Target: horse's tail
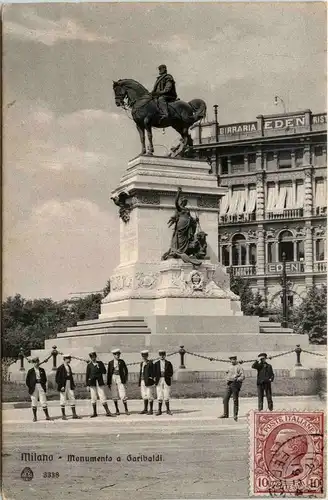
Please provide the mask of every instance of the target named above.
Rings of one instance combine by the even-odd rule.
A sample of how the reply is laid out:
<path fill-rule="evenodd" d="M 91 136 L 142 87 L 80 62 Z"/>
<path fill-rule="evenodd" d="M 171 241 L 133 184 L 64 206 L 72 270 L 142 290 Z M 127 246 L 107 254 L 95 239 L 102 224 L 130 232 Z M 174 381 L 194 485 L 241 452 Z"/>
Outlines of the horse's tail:
<path fill-rule="evenodd" d="M 191 107 L 193 109 L 194 115 L 194 123 L 206 117 L 206 113 L 207 109 L 206 104 L 203 100 L 199 99 L 195 99 L 188 102 L 188 103 Z"/>

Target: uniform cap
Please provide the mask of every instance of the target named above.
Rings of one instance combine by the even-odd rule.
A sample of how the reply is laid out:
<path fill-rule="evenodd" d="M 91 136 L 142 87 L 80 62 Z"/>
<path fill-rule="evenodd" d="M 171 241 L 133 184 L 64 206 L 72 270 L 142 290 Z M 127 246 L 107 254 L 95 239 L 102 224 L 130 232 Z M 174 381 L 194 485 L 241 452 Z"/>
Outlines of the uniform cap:
<path fill-rule="evenodd" d="M 149 351 L 147 350 L 143 350 L 142 349 L 141 354 L 149 354 Z"/>
<path fill-rule="evenodd" d="M 237 360 L 237 356 L 230 356 L 229 359 L 232 360 Z"/>
<path fill-rule="evenodd" d="M 116 348 L 117 349 L 112 349 L 112 352 L 111 350 L 112 354 L 114 354 L 121 353 L 120 349 Z"/>
<path fill-rule="evenodd" d="M 71 359 L 71 354 L 63 354 L 63 359 Z"/>
<path fill-rule="evenodd" d="M 34 357 L 33 359 L 32 357 L 32 361 L 31 359 L 32 363 L 39 362 L 39 357 Z"/>
<path fill-rule="evenodd" d="M 259 357 L 263 357 L 267 358 L 267 354 L 265 353 L 261 353 L 257 356 Z"/>
<path fill-rule="evenodd" d="M 166 351 L 162 349 L 157 352 L 160 354 L 166 354 Z"/>
<path fill-rule="evenodd" d="M 89 352 L 89 356 L 90 358 L 94 356 L 97 356 L 96 352 L 94 351 L 90 353 Z"/>

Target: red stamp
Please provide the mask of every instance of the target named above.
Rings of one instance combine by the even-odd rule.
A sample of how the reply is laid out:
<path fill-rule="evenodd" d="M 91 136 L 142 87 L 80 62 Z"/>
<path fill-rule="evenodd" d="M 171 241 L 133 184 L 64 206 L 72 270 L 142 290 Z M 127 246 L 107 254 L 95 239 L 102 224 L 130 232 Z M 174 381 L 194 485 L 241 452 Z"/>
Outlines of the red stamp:
<path fill-rule="evenodd" d="M 250 472 L 251 494 L 255 496 L 279 496 L 283 497 L 294 496 L 305 496 L 318 497 L 324 495 L 324 412 L 252 412 L 250 418 Z"/>

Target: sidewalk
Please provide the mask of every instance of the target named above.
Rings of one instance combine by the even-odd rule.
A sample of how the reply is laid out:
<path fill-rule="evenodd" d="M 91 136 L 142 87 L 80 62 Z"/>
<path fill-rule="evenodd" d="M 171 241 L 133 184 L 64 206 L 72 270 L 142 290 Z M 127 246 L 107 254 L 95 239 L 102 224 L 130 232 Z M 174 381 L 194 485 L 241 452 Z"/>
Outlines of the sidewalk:
<path fill-rule="evenodd" d="M 320 400 L 318 396 L 278 396 L 273 398 L 275 410 L 288 410 L 295 409 L 300 410 L 307 409 L 325 409 L 326 403 Z M 222 398 L 205 398 L 171 399 L 171 407 L 189 411 L 193 410 L 198 412 L 202 415 L 208 415 L 221 409 L 222 402 Z M 249 410 L 257 408 L 257 397 L 240 397 L 240 410 L 246 414 Z M 30 408 L 31 402 L 6 402 L 2 404 L 2 410 L 16 409 L 17 410 Z M 143 405 L 141 399 L 133 399 L 128 401 L 129 407 L 132 411 L 140 411 Z M 90 410 L 91 405 L 88 399 L 75 400 L 77 408 Z M 59 400 L 57 401 L 48 401 L 48 408 L 59 408 Z M 107 400 L 112 411 L 114 406 L 111 400 Z M 122 412 L 124 407 L 120 401 L 119 404 Z M 156 399 L 154 403 L 154 408 L 158 408 Z M 98 400 L 98 407 L 101 408 L 100 402 Z"/>

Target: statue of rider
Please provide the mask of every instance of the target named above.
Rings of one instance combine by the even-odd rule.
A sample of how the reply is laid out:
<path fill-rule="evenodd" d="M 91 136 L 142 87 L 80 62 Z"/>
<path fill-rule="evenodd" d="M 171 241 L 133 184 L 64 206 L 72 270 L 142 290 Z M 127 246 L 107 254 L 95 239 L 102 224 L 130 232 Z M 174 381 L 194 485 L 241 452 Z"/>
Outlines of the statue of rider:
<path fill-rule="evenodd" d="M 157 78 L 152 92 L 152 96 L 158 98 L 158 105 L 160 112 L 160 123 L 161 123 L 168 118 L 168 102 L 172 102 L 177 99 L 177 95 L 176 91 L 175 82 L 172 76 L 167 73 L 167 69 L 166 65 L 161 64 L 158 68 L 159 72 L 159 76 Z"/>

